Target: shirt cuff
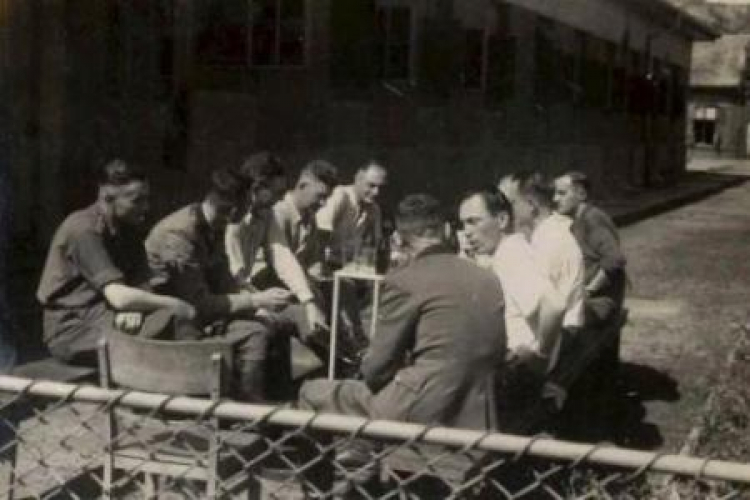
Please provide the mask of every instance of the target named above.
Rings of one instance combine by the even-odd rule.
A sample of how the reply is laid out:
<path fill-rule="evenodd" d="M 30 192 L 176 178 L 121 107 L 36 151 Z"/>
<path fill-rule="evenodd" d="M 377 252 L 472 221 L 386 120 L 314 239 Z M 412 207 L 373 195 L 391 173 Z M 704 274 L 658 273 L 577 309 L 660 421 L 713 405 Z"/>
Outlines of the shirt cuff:
<path fill-rule="evenodd" d="M 314 300 L 314 295 L 309 291 L 302 291 L 304 292 L 299 292 L 296 294 L 300 304 L 303 304 Z"/>

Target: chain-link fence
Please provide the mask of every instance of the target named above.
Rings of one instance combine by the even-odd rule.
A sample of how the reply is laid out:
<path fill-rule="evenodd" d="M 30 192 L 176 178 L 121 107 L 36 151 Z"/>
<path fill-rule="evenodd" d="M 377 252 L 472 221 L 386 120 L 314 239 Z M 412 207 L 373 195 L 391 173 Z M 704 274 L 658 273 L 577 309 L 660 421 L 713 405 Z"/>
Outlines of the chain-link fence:
<path fill-rule="evenodd" d="M 242 404 L 50 382 L 37 382 L 11 377 L 0 377 L 3 402 L 0 411 L 0 451 L 3 461 L 2 498 L 266 498 L 295 499 L 308 498 L 548 498 L 552 499 L 617 498 L 750 498 L 750 464 L 637 451 L 605 445 L 578 444 L 539 437 L 526 437 L 380 421 L 335 415 L 319 415 L 290 408 Z"/>

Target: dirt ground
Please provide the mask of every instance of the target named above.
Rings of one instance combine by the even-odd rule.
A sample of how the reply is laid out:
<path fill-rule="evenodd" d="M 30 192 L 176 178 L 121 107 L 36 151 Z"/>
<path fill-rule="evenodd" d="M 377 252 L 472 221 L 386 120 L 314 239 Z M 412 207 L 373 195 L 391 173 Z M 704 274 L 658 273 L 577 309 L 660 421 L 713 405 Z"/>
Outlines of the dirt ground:
<path fill-rule="evenodd" d="M 679 451 L 693 426 L 699 423 L 706 400 L 726 364 L 727 355 L 735 342 L 737 327 L 747 322 L 750 299 L 750 185 L 744 184 L 702 201 L 625 228 L 622 232 L 623 247 L 628 257 L 631 283 L 628 302 L 630 321 L 623 334 L 622 353 L 625 397 L 631 401 L 631 415 L 621 415 L 621 443 L 636 447 Z"/>

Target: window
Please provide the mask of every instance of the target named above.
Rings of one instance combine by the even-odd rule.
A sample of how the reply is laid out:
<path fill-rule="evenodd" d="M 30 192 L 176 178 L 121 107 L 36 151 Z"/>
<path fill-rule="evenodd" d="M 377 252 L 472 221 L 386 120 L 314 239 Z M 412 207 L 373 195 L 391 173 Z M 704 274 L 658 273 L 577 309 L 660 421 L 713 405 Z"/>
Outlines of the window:
<path fill-rule="evenodd" d="M 251 16 L 251 66 L 298 66 L 304 64 L 306 31 L 305 20 L 305 0 L 253 0 Z"/>
<path fill-rule="evenodd" d="M 410 7 L 380 7 L 378 11 L 378 22 L 379 38 L 381 46 L 380 57 L 380 77 L 387 80 L 409 80 L 412 76 L 411 66 L 412 46 L 412 13 Z"/>
<path fill-rule="evenodd" d="M 486 41 L 485 30 L 479 29 L 468 29 L 464 31 L 465 35 L 464 45 L 465 49 L 463 60 L 462 81 L 464 88 L 472 90 L 482 90 L 484 86 L 486 59 Z"/>
<path fill-rule="evenodd" d="M 559 56 L 556 44 L 554 23 L 549 19 L 538 16 L 535 27 L 534 56 L 534 99 L 536 104 L 546 106 L 558 100 L 557 90 L 560 73 L 558 68 Z"/>
<path fill-rule="evenodd" d="M 511 99 L 515 91 L 516 79 L 516 39 L 511 29 L 510 20 L 512 7 L 504 2 L 497 5 L 496 9 L 497 15 L 496 31 L 488 37 L 486 44 L 486 52 L 485 101 L 487 106 L 492 109 L 496 109 L 503 105 L 507 100 Z"/>
<path fill-rule="evenodd" d="M 693 122 L 693 128 L 694 142 L 698 144 L 713 145 L 715 140 L 716 122 L 718 114 L 716 107 L 710 106 L 701 106 L 694 109 Z"/>
<path fill-rule="evenodd" d="M 196 17 L 202 24 L 197 28 L 196 43 L 197 58 L 201 62 L 209 65 L 228 66 L 299 66 L 305 64 L 306 46 L 306 0 L 214 0 L 201 9 Z"/>

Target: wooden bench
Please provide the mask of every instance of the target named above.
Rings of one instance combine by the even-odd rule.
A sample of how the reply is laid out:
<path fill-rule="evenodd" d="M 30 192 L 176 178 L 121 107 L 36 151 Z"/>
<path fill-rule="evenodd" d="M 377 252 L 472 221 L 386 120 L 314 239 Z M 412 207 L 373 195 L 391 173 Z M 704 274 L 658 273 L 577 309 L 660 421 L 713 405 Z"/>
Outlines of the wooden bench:
<path fill-rule="evenodd" d="M 50 357 L 32 361 L 17 366 L 12 370 L 12 375 L 17 377 L 38 380 L 48 380 L 67 383 L 73 383 L 94 380 L 97 373 L 96 368 L 66 364 L 53 357 Z"/>

